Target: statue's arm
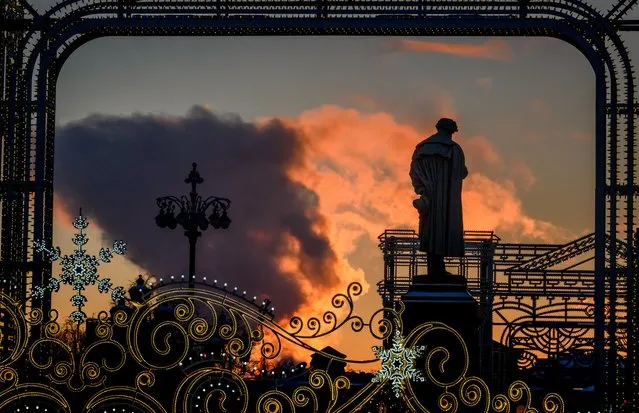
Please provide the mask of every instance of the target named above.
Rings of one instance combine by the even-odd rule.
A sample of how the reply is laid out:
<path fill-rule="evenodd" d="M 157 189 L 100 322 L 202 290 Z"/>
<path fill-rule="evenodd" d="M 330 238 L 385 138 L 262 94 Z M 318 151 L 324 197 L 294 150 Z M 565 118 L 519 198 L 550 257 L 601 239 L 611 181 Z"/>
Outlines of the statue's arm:
<path fill-rule="evenodd" d="M 411 179 L 411 182 L 416 194 L 420 195 L 424 195 L 426 189 L 422 181 L 418 172 L 418 160 L 412 160 L 409 174 Z"/>
<path fill-rule="evenodd" d="M 464 153 L 460 146 L 458 146 L 459 151 L 460 155 L 460 159 L 462 167 L 462 174 L 461 179 L 465 179 L 468 175 L 468 171 L 467 167 L 465 163 L 465 158 Z"/>

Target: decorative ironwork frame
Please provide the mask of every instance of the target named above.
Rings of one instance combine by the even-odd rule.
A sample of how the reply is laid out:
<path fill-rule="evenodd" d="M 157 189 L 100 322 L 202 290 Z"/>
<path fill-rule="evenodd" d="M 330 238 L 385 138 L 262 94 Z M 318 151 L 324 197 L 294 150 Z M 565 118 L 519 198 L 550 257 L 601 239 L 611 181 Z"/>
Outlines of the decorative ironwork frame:
<path fill-rule="evenodd" d="M 51 265 L 41 259 L 32 246 L 36 238 L 52 244 L 53 174 L 56 80 L 64 61 L 81 45 L 99 37 L 122 35 L 204 36 L 213 35 L 324 35 L 497 36 L 542 36 L 558 38 L 574 46 L 587 58 L 595 73 L 595 133 L 596 155 L 595 193 L 594 350 L 598 393 L 606 395 L 600 405 L 615 404 L 623 390 L 634 407 L 639 403 L 639 385 L 636 369 L 637 348 L 636 307 L 637 286 L 631 249 L 625 250 L 626 267 L 617 267 L 618 244 L 618 238 L 632 246 L 635 211 L 634 199 L 639 188 L 635 183 L 635 118 L 638 112 L 635 97 L 634 72 L 620 32 L 639 29 L 638 22 L 620 20 L 636 4 L 635 0 L 620 0 L 605 14 L 578 0 L 545 1 L 357 0 L 346 2 L 331 0 L 266 1 L 218 0 L 214 2 L 170 1 L 64 0 L 44 13 L 39 13 L 25 0 L 9 0 L 0 12 L 0 26 L 3 30 L 2 67 L 2 100 L 0 130 L 2 137 L 1 193 L 2 197 L 1 274 L 10 296 L 22 303 L 29 288 L 46 284 L 52 275 Z M 616 343 L 620 328 L 628 338 L 628 375 L 625 390 L 617 388 L 617 362 L 605 362 L 616 358 Z M 49 296 L 26 304 L 46 316 L 51 309 Z M 618 280 L 626 280 L 625 297 L 619 297 Z M 618 311 L 626 308 L 627 321 L 621 326 Z"/>
<path fill-rule="evenodd" d="M 337 294 L 331 301 L 333 309 L 326 311 L 320 319 L 293 317 L 286 329 L 275 322 L 272 314 L 264 311 L 263 306 L 250 302 L 234 290 L 200 282 L 192 289 L 184 282 L 159 283 L 145 295 L 143 302 L 130 309 L 114 308 L 110 316 L 103 310 L 91 328 L 94 338 L 78 351 L 60 338 L 61 327 L 54 309 L 50 320 L 38 308 L 26 314 L 19 302 L 0 292 L 0 302 L 9 310 L 9 317 L 16 328 L 16 344 L 0 363 L 0 411 L 17 411 L 23 409 L 57 412 L 73 412 L 130 411 L 150 413 L 206 411 L 263 412 L 305 411 L 320 412 L 358 412 L 392 380 L 395 393 L 412 412 L 428 411 L 425 405 L 434 401 L 441 410 L 456 412 L 460 406 L 483 407 L 483 411 L 509 412 L 512 406 L 524 406 L 528 412 L 536 402 L 529 387 L 522 381 L 514 381 L 504 393 L 493 395 L 485 380 L 468 374 L 469 354 L 461 335 L 441 322 L 423 323 L 401 339 L 403 304 L 397 310 L 380 309 L 366 321 L 354 313 L 354 300 L 363 290 L 359 283 L 351 283 L 344 294 Z M 244 358 L 254 352 L 267 359 L 274 359 L 280 355 L 284 341 L 322 355 L 330 360 L 360 364 L 373 363 L 377 359 L 361 360 L 345 359 L 315 348 L 309 344 L 310 339 L 328 335 L 348 326 L 355 332 L 367 332 L 381 340 L 397 337 L 392 352 L 404 352 L 405 364 L 401 372 L 392 371 L 392 359 L 383 359 L 382 373 L 358 390 L 349 391 L 351 382 L 346 375 L 333 376 L 327 370 L 313 369 L 305 373 L 306 384 L 287 389 L 274 379 L 258 394 L 250 392 L 250 377 L 212 359 L 205 363 L 190 362 L 198 345 L 217 335 L 225 340 L 224 351 L 235 360 Z M 558 394 L 550 393 L 539 400 L 542 412 L 564 412 L 564 402 Z M 411 377 L 421 378 L 423 371 L 426 381 L 440 393 L 415 391 Z M 456 342 L 456 349 L 441 346 L 439 340 L 427 341 L 433 333 L 446 334 Z M 42 337 L 27 334 L 29 330 L 41 326 Z M 450 371 L 448 363 L 454 357 L 460 368 Z M 160 385 L 160 376 L 164 382 L 175 379 L 169 388 Z M 39 371 L 31 376 L 24 372 L 31 366 Z M 347 393 L 349 397 L 340 397 L 340 393 Z"/>

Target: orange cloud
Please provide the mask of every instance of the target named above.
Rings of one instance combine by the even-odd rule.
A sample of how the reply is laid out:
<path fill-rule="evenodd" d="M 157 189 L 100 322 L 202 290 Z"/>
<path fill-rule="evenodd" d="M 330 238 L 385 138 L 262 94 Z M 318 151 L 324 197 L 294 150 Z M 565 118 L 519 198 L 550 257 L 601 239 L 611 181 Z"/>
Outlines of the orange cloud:
<path fill-rule="evenodd" d="M 513 185 L 501 184 L 491 180 L 480 173 L 473 173 L 464 184 L 463 205 L 465 226 L 469 229 L 494 230 L 499 236 L 508 233 L 507 242 L 523 242 L 527 239 L 535 239 L 547 243 L 562 243 L 574 238 L 574 235 L 565 229 L 546 221 L 534 219 L 526 214 L 521 201 L 517 198 Z"/>
<path fill-rule="evenodd" d="M 305 140 L 307 159 L 304 166 L 291 171 L 291 177 L 309 187 L 319 195 L 319 204 L 322 215 L 326 216 L 331 237 L 338 251 L 347 253 L 352 250 L 355 237 L 367 232 L 373 239 L 387 227 L 404 225 L 415 226 L 415 213 L 411 204 L 414 195 L 408 178 L 410 159 L 415 145 L 424 138 L 411 126 L 398 123 L 391 115 L 384 113 L 362 114 L 355 110 L 328 105 L 302 113 L 298 118 L 285 120 L 289 126 L 302 132 Z M 524 212 L 520 202 L 508 187 L 484 178 L 481 185 L 476 184 L 465 189 L 465 193 L 476 192 L 472 202 L 464 204 L 465 212 L 484 204 L 487 215 L 465 219 L 467 228 L 484 229 L 500 229 L 507 232 L 518 230 L 519 226 L 516 222 L 528 222 L 527 226 L 536 229 L 526 232 L 530 236 L 550 241 L 555 239 L 558 228 L 528 216 Z M 489 164 L 498 165 L 503 163 L 501 156 L 485 137 L 459 138 L 469 158 L 479 157 Z M 510 204 L 520 206 L 502 210 L 495 209 L 493 196 L 498 188 L 501 196 L 510 198 Z M 329 162 L 332 168 L 321 167 Z M 481 193 L 483 187 L 488 191 L 485 195 Z"/>
<path fill-rule="evenodd" d="M 525 191 L 529 190 L 536 182 L 537 180 L 532 171 L 523 161 L 514 161 L 510 166 L 510 171 L 514 178 Z"/>
<path fill-rule="evenodd" d="M 474 136 L 469 138 L 455 138 L 463 148 L 467 164 L 472 169 L 477 169 L 478 164 L 481 162 L 485 163 L 493 167 L 500 167 L 504 165 L 504 161 L 493 144 L 484 136 Z"/>
<path fill-rule="evenodd" d="M 455 43 L 449 43 L 399 39 L 391 41 L 390 46 L 391 50 L 396 51 L 418 52 L 429 53 L 443 53 L 467 58 L 486 59 L 504 61 L 514 61 L 511 46 L 504 40 L 499 39 L 489 40 L 481 44 Z"/>
<path fill-rule="evenodd" d="M 306 149 L 306 162 L 289 173 L 291 177 L 318 193 L 320 210 L 326 218 L 330 237 L 339 252 L 351 252 L 355 237 L 367 232 L 373 239 L 386 228 L 392 226 L 406 225 L 415 226 L 415 213 L 411 204 L 413 194 L 408 177 L 410 158 L 415 145 L 424 138 L 411 126 L 398 123 L 391 115 L 385 113 L 363 114 L 353 109 L 346 109 L 331 104 L 302 113 L 298 118 L 291 118 L 284 120 L 288 126 L 303 133 Z M 469 159 L 477 156 L 490 165 L 501 165 L 504 161 L 496 150 L 484 136 L 459 139 Z M 493 205 L 492 195 L 496 188 L 507 190 L 504 186 L 488 180 L 482 181 L 490 193 L 476 196 L 475 203 Z M 478 218 L 466 220 L 468 228 L 495 229 L 494 219 Z M 512 216 L 502 222 L 511 222 L 529 220 L 536 222 L 519 208 L 508 211 Z M 532 231 L 533 236 L 541 238 L 553 237 L 554 232 L 550 230 L 546 233 Z M 515 164 L 515 170 L 523 175 L 524 166 Z M 471 209 L 476 205 L 466 204 L 464 209 Z M 520 202 L 511 193 L 513 203 Z M 500 216 L 506 211 L 494 211 Z M 550 228 L 539 223 L 538 227 Z"/>
<path fill-rule="evenodd" d="M 425 138 L 412 126 L 399 123 L 390 113 L 365 113 L 333 105 L 326 105 L 306 112 L 295 118 L 284 119 L 285 125 L 302 133 L 305 149 L 305 160 L 289 172 L 290 178 L 301 183 L 318 194 L 320 212 L 326 219 L 325 231 L 339 257 L 341 285 L 330 291 L 320 291 L 302 281 L 298 282 L 309 300 L 297 310 L 299 315 L 322 316 L 333 294 L 344 291 L 350 282 L 359 280 L 372 295 L 376 292 L 365 282 L 364 274 L 350 267 L 346 258 L 354 251 L 358 239 L 363 235 L 374 239 L 387 228 L 406 227 L 415 229 L 417 218 L 411 202 L 414 197 L 408 175 L 411 155 L 416 144 Z M 536 219 L 527 214 L 512 182 L 496 182 L 473 169 L 464 186 L 463 201 L 465 229 L 493 230 L 508 241 L 565 242 L 574 235 L 549 222 Z M 469 162 L 480 162 L 505 169 L 504 160 L 487 138 L 480 136 L 467 138 L 462 135 L 458 140 L 464 149 Z M 534 176 L 524 164 L 515 162 L 510 169 L 522 186 L 529 187 L 534 181 Z M 281 263 L 293 271 L 299 264 L 292 258 Z M 315 346 L 330 345 L 330 341 L 319 340 Z M 430 121 L 433 125 L 437 119 L 434 115 Z"/>

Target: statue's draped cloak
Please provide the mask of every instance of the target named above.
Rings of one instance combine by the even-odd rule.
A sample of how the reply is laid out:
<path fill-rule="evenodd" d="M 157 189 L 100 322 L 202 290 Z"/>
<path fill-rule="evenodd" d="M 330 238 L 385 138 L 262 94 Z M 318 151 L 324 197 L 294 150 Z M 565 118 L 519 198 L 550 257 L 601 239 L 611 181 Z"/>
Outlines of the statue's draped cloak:
<path fill-rule="evenodd" d="M 426 218 L 420 221 L 419 235 L 420 241 L 420 251 L 439 254 L 449 257 L 460 257 L 464 255 L 463 227 L 463 219 L 461 198 L 462 184 L 463 179 L 468 175 L 463 152 L 460 146 L 449 137 L 443 134 L 438 133 L 417 144 L 412 159 L 410 173 L 411 181 L 416 193 L 426 199 L 428 205 Z"/>

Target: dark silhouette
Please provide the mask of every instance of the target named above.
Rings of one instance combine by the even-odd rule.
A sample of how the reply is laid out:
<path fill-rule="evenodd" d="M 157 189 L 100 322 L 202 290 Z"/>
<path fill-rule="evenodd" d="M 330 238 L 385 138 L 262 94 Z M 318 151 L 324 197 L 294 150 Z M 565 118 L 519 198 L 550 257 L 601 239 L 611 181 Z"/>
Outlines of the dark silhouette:
<path fill-rule="evenodd" d="M 146 281 L 140 273 L 135 283 L 128 291 L 131 301 L 138 303 L 143 303 L 147 294 L 152 290 L 146 285 Z"/>
<path fill-rule="evenodd" d="M 333 378 L 344 375 L 346 364 L 345 362 L 332 359 L 320 353 L 313 353 L 311 356 L 311 360 L 310 365 L 312 369 L 316 369 L 325 370 L 329 376 Z M 329 346 L 327 346 L 320 351 L 333 356 L 339 359 L 345 359 L 346 355 Z"/>
<path fill-rule="evenodd" d="M 410 172 L 411 181 L 415 191 L 420 197 L 412 202 L 420 214 L 419 231 L 420 246 L 419 250 L 427 253 L 428 275 L 446 275 L 444 257 L 459 257 L 464 256 L 463 226 L 461 196 L 462 182 L 468 174 L 462 149 L 452 138 L 452 134 L 458 131 L 456 122 L 448 118 L 442 118 L 436 123 L 437 133 L 424 140 L 417 145 L 412 157 Z"/>
<path fill-rule="evenodd" d="M 227 229 L 231 222 L 227 214 L 230 204 L 230 200 L 212 196 L 203 200 L 196 190 L 197 185 L 204 182 L 197 170 L 197 163 L 192 163 L 192 170 L 184 182 L 192 185 L 189 199 L 185 196 L 179 197 L 169 196 L 158 198 L 157 203 L 160 209 L 160 213 L 156 218 L 157 225 L 162 228 L 167 227 L 174 229 L 179 225 L 185 229 L 185 234 L 189 241 L 189 288 L 194 289 L 195 263 L 195 250 L 198 237 L 202 235 L 199 230 L 204 231 L 208 228 L 209 223 L 216 229 Z M 176 205 L 179 209 L 177 216 L 173 215 Z M 207 218 L 206 213 L 211 206 L 211 215 Z"/>

